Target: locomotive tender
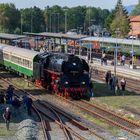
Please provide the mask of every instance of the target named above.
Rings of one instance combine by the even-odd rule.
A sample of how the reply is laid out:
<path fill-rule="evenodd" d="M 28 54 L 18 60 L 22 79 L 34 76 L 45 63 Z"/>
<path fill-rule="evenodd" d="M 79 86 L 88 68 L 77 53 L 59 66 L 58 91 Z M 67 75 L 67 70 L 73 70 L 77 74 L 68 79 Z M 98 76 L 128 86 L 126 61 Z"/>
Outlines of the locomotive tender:
<path fill-rule="evenodd" d="M 51 53 L 42 53 L 34 51 L 16 47 L 10 46 L 11 45 L 0 44 L 0 64 L 6 67 L 7 68 L 15 71 L 22 74 L 35 80 L 36 85 L 42 86 L 45 87 L 55 93 L 66 96 L 70 96 L 74 98 L 89 98 L 89 84 L 90 80 L 89 75 L 89 67 L 85 60 L 73 55 L 68 54 L 49 52 Z"/>

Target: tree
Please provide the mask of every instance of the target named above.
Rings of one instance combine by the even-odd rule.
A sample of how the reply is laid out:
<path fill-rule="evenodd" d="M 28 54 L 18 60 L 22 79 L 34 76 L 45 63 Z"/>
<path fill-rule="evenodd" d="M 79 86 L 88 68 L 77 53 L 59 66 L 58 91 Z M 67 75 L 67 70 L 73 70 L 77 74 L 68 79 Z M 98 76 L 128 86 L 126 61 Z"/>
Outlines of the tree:
<path fill-rule="evenodd" d="M 11 4 L 0 4 L 0 31 L 5 32 L 7 32 L 12 33 L 19 25 L 20 13 L 18 9 L 16 9 L 14 4 L 10 3 Z"/>
<path fill-rule="evenodd" d="M 125 37 L 128 33 L 130 29 L 129 22 L 129 21 L 126 10 L 125 9 L 122 4 L 122 1 L 120 0 L 118 0 L 115 10 L 115 15 L 113 20 L 111 24 L 111 28 L 112 34 L 116 36 L 116 35 L 118 36 L 116 33 L 116 30 L 119 29 L 119 33 L 119 37 Z"/>
<path fill-rule="evenodd" d="M 43 12 L 41 9 L 35 6 L 33 8 L 29 8 L 21 9 L 21 19 L 23 28 L 23 32 L 41 32 L 45 31 L 45 24 Z"/>
<path fill-rule="evenodd" d="M 18 26 L 14 31 L 14 34 L 21 34 L 21 30 Z"/>
<path fill-rule="evenodd" d="M 99 19 L 98 10 L 94 7 L 88 7 L 86 10 L 86 14 L 85 18 L 86 26 L 88 27 L 92 25 L 93 24 L 98 24 L 98 19 L 99 21 L 98 17 Z"/>
<path fill-rule="evenodd" d="M 107 18 L 109 14 L 110 16 L 111 11 L 110 13 L 109 10 L 105 9 L 101 10 L 100 8 L 99 12 L 100 20 L 99 21 L 101 26 L 102 24 L 102 27 L 105 27 L 105 21 Z"/>
<path fill-rule="evenodd" d="M 73 29 L 80 30 L 84 28 L 84 24 L 85 16 L 86 7 L 76 6 L 78 7 L 74 7 L 67 10 L 67 14 L 68 24 L 68 29 Z"/>
<path fill-rule="evenodd" d="M 131 15 L 140 15 L 140 0 L 139 0 L 137 5 L 136 5 L 134 10 L 132 11 Z"/>
<path fill-rule="evenodd" d="M 111 31 L 110 27 L 113 20 L 115 16 L 115 10 L 112 10 L 105 20 L 105 21 L 104 25 L 106 29 L 110 32 Z"/>
<path fill-rule="evenodd" d="M 45 21 L 43 13 L 43 11 L 39 8 L 35 6 L 31 9 L 32 14 L 31 12 L 31 23 L 33 27 L 32 28 L 32 32 L 42 32 L 46 31 L 45 26 Z"/>

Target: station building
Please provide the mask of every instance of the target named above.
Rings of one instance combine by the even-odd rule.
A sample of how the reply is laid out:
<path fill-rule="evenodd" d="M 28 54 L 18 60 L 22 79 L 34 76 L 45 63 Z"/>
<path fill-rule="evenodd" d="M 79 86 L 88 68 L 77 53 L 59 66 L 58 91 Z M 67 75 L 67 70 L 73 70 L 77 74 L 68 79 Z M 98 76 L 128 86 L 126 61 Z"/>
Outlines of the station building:
<path fill-rule="evenodd" d="M 140 38 L 140 15 L 136 16 L 129 16 L 130 24 L 131 30 L 128 35 L 134 39 L 136 38 Z"/>

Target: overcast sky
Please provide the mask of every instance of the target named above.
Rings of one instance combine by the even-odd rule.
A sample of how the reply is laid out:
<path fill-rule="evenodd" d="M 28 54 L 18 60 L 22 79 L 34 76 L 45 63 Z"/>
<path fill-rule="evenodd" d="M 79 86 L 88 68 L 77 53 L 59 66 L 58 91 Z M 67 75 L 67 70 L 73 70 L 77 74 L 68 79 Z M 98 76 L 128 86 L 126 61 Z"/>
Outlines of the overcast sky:
<path fill-rule="evenodd" d="M 115 7 L 117 0 L 0 0 L 0 3 L 10 3 L 10 2 L 15 4 L 17 8 L 24 8 L 36 6 L 42 8 L 42 9 L 48 5 L 51 6 L 55 5 L 59 5 L 63 7 L 64 6 L 72 7 L 80 5 L 82 6 L 86 5 L 84 6 L 89 6 L 100 7 L 106 9 L 113 9 Z M 122 0 L 124 6 L 129 5 L 137 4 L 138 2 L 138 0 Z"/>

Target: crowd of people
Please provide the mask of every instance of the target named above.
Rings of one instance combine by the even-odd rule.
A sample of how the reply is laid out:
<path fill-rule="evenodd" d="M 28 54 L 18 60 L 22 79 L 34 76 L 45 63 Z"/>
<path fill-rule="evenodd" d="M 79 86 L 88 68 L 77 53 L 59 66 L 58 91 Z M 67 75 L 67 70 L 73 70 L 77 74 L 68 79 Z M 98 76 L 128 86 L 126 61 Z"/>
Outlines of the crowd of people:
<path fill-rule="evenodd" d="M 6 91 L 4 94 L 4 92 L 0 92 L 0 104 L 5 104 L 5 109 L 3 111 L 3 118 L 5 121 L 6 127 L 8 131 L 9 129 L 9 125 L 11 118 L 11 116 L 15 116 L 15 117 L 19 114 L 20 110 L 20 107 L 24 107 L 27 111 L 28 115 L 32 115 L 32 110 L 31 112 L 32 104 L 32 99 L 28 96 L 26 96 L 26 95 L 22 97 L 22 100 L 18 100 L 20 99 L 18 98 L 14 95 L 14 90 L 15 90 L 13 86 L 14 85 L 9 85 L 9 86 Z"/>
<path fill-rule="evenodd" d="M 123 95 L 125 93 L 123 92 L 119 92 L 121 89 L 121 91 L 125 91 L 126 83 L 126 81 L 124 77 L 120 80 L 120 83 L 118 79 L 115 75 L 112 75 L 110 70 L 106 72 L 105 75 L 105 79 L 107 86 L 111 89 L 109 90 L 113 90 L 115 94 L 116 95 L 120 94 L 119 93 Z"/>
<path fill-rule="evenodd" d="M 119 60 L 120 66 L 125 66 L 126 62 L 126 58 L 125 54 L 117 56 L 119 57 Z M 101 61 L 101 65 L 104 65 L 102 64 L 107 65 L 107 56 L 105 52 L 106 51 L 102 52 Z M 129 67 L 133 65 L 132 64 L 136 63 L 136 57 L 132 57 L 134 58 L 131 58 L 128 62 Z M 113 66 L 115 65 L 115 61 L 113 59 L 111 62 L 112 67 Z M 116 65 L 117 65 L 117 64 L 116 63 Z"/>

